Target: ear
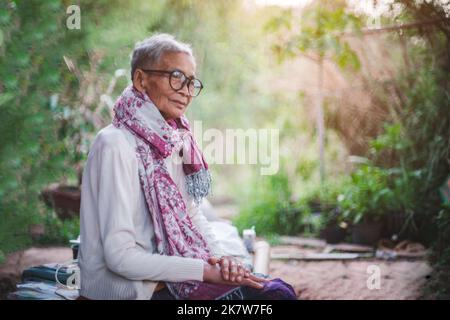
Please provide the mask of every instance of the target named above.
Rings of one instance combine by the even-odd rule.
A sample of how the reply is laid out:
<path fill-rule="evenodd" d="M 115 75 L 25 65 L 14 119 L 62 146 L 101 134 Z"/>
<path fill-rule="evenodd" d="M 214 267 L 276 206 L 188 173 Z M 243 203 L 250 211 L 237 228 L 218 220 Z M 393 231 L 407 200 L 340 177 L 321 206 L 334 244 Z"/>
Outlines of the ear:
<path fill-rule="evenodd" d="M 136 89 L 141 92 L 144 92 L 145 89 L 144 88 L 145 76 L 143 71 L 139 69 L 136 69 L 133 76 L 133 84 Z"/>

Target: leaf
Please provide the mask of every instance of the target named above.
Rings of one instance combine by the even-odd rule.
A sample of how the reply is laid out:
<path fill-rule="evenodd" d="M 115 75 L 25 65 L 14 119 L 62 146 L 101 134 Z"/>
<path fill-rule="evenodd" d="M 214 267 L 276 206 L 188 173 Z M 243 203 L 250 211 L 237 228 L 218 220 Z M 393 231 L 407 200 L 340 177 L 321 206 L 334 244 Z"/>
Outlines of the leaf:
<path fill-rule="evenodd" d="M 1 106 L 7 103 L 13 99 L 14 97 L 14 95 L 10 93 L 0 93 L 0 106 Z"/>

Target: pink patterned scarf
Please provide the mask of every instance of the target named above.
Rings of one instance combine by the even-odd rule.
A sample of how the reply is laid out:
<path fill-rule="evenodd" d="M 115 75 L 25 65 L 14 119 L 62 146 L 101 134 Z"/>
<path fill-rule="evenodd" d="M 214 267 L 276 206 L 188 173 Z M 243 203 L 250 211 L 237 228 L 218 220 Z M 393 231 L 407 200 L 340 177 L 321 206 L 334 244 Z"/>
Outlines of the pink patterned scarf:
<path fill-rule="evenodd" d="M 211 187 L 211 178 L 208 170 L 208 166 L 193 137 L 187 118 L 183 115 L 180 119 L 166 121 L 147 95 L 141 93 L 131 85 L 124 90 L 114 106 L 115 116 L 112 123 L 119 128 L 124 127 L 132 133 L 136 140 L 136 154 L 139 161 L 139 171 L 140 181 L 154 226 L 157 252 L 163 255 L 197 258 L 206 261 L 210 256 L 210 252 L 203 236 L 193 224 L 187 212 L 186 205 L 177 186 L 171 178 L 163 161 L 175 150 L 181 149 L 184 173 L 186 174 L 186 184 L 188 193 L 198 205 L 202 198 L 208 195 Z M 215 285 L 197 281 L 186 281 L 184 282 L 166 282 L 168 289 L 178 299 L 214 299 L 235 287 L 228 285 Z M 184 133 L 176 129 L 184 129 Z"/>

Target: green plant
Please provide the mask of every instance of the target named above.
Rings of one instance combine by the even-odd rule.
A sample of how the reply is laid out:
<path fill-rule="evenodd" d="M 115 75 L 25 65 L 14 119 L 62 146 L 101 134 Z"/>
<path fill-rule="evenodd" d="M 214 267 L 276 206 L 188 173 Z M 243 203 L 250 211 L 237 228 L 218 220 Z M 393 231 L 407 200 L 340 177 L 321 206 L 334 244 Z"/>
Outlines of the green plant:
<path fill-rule="evenodd" d="M 421 182 L 422 174 L 420 170 L 412 171 L 408 171 L 403 168 L 384 168 L 378 167 L 372 164 L 362 164 L 356 171 L 351 174 L 351 182 L 344 186 L 342 193 L 338 197 L 339 207 L 342 211 L 342 217 L 353 223 L 359 223 L 363 218 L 371 220 L 381 220 L 382 218 L 394 213 L 404 213 L 406 216 L 406 223 L 414 224 L 411 216 L 416 204 L 416 191 Z"/>
<path fill-rule="evenodd" d="M 342 209 L 342 215 L 344 219 L 347 219 L 354 223 L 360 222 L 363 217 L 376 220 L 381 218 L 386 212 L 393 197 L 393 192 L 388 186 L 388 177 L 387 172 L 379 168 L 369 165 L 363 165 L 351 175 L 351 182 L 338 198 L 340 208 Z"/>
<path fill-rule="evenodd" d="M 0 109 L 2 116 L 2 124 L 0 128 L 0 237 L 0 249 L 6 253 L 20 249 L 32 243 L 28 228 L 30 224 L 38 220 L 44 209 L 39 198 L 40 190 L 49 183 L 64 179 L 73 180 L 77 178 L 76 169 L 72 164 L 80 160 L 74 144 L 67 143 L 74 132 L 74 124 L 64 117 L 72 104 L 77 100 L 78 82 L 75 76 L 69 72 L 64 61 L 64 56 L 70 56 L 83 69 L 88 62 L 87 28 L 77 30 L 69 30 L 66 26 L 66 1 L 60 0 L 34 1 L 9 1 L 1 0 L 0 5 Z M 104 15 L 112 2 L 82 0 L 79 4 L 82 8 L 87 27 L 90 21 L 89 16 L 95 16 L 100 10 Z"/>
<path fill-rule="evenodd" d="M 254 189 L 250 195 L 248 203 L 244 206 L 239 215 L 233 221 L 237 228 L 241 231 L 254 225 L 258 235 L 266 235 L 279 233 L 282 234 L 292 234 L 298 231 L 299 226 L 301 223 L 301 216 L 299 210 L 293 207 L 290 200 L 291 192 L 288 179 L 286 174 L 282 172 L 278 174 L 270 176 L 259 176 L 253 184 Z"/>
<path fill-rule="evenodd" d="M 80 227 L 79 222 L 79 218 L 77 217 L 63 221 L 56 217 L 52 211 L 48 211 L 42 222 L 45 228 L 45 234 L 36 241 L 42 245 L 53 244 L 68 245 L 69 241 L 77 238 L 79 234 Z"/>
<path fill-rule="evenodd" d="M 439 213 L 436 221 L 438 229 L 438 236 L 432 247 L 433 250 L 430 259 L 433 270 L 429 280 L 424 288 L 424 298 L 429 299 L 441 299 L 446 300 L 450 299 L 450 289 L 448 285 L 450 281 L 450 207 L 448 204 L 444 204 L 443 208 Z"/>
<path fill-rule="evenodd" d="M 276 246 L 281 244 L 280 236 L 278 234 L 274 234 L 273 233 L 266 235 L 265 238 L 270 245 L 271 246 Z"/>
<path fill-rule="evenodd" d="M 256 179 L 252 184 L 252 191 L 248 199 L 250 199 L 242 209 L 240 213 L 232 222 L 241 230 L 255 225 L 257 234 L 271 237 L 275 237 L 277 234 L 294 235 L 301 233 L 307 236 L 317 236 L 322 228 L 331 222 L 336 223 L 343 222 L 338 210 L 338 196 L 342 191 L 343 186 L 347 185 L 349 179 L 346 177 L 341 177 L 335 180 L 330 180 L 321 185 L 310 181 L 303 184 L 302 192 L 294 198 L 287 175 L 282 169 L 278 175 L 270 176 Z"/>
<path fill-rule="evenodd" d="M 288 9 L 278 16 L 274 17 L 267 23 L 266 28 L 268 31 L 277 32 L 277 41 L 272 48 L 277 55 L 280 61 L 294 57 L 300 54 L 319 62 L 323 59 L 329 58 L 335 62 L 339 67 L 344 68 L 349 67 L 355 70 L 360 69 L 360 62 L 356 52 L 352 49 L 347 41 L 340 36 L 342 32 L 351 30 L 358 31 L 362 25 L 361 19 L 348 11 L 342 2 L 320 0 L 314 5 L 309 7 L 300 19 L 295 17 L 292 10 Z"/>
<path fill-rule="evenodd" d="M 302 190 L 294 206 L 300 209 L 302 213 L 302 221 L 304 232 L 308 235 L 313 236 L 317 236 L 321 230 L 330 225 L 336 225 L 344 221 L 338 207 L 338 198 L 342 191 L 348 180 L 347 176 L 342 176 L 335 179 L 328 179 L 324 184 L 312 183 L 304 183 Z"/>
<path fill-rule="evenodd" d="M 397 115 L 396 120 L 385 125 L 385 132 L 371 143 L 370 157 L 377 166 L 389 173 L 390 188 L 393 190 L 396 204 L 395 209 L 405 214 L 406 220 L 403 230 L 409 230 L 410 234 L 428 243 L 433 241 L 437 231 L 435 221 L 442 207 L 438 191 L 448 175 L 449 169 L 447 160 L 450 151 L 448 141 L 450 134 L 450 116 L 448 112 L 448 100 L 449 96 L 448 85 L 444 74 L 438 68 L 435 61 L 428 61 L 412 75 L 401 76 L 397 83 L 398 88 L 402 93 L 401 106 L 393 106 Z M 427 52 L 419 52 L 418 56 L 424 58 Z"/>

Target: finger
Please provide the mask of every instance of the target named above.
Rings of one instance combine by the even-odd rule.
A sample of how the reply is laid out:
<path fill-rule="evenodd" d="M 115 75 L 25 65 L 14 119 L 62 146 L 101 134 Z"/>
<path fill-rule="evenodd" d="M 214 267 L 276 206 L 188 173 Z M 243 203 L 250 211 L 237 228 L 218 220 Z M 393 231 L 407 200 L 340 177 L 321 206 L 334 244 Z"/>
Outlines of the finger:
<path fill-rule="evenodd" d="M 239 276 L 244 277 L 245 275 L 245 268 L 241 265 L 239 263 L 238 268 L 238 272 Z"/>
<path fill-rule="evenodd" d="M 228 270 L 224 270 L 222 269 L 221 271 L 223 279 L 227 281 L 231 280 L 230 279 L 229 272 Z"/>
<path fill-rule="evenodd" d="M 208 262 L 210 265 L 214 265 L 218 263 L 219 261 L 220 260 L 216 257 L 210 257 L 208 258 Z"/>
<path fill-rule="evenodd" d="M 262 289 L 264 287 L 261 283 L 257 282 L 254 281 L 248 278 L 246 278 L 245 280 L 244 278 L 243 284 L 250 287 L 257 289 Z"/>
<path fill-rule="evenodd" d="M 244 270 L 240 264 L 238 264 L 237 267 L 237 274 L 236 281 L 240 283 L 245 276 Z"/>
<path fill-rule="evenodd" d="M 251 272 L 246 266 L 245 267 L 244 265 L 242 269 L 244 273 L 244 277 L 249 277 L 249 276 Z"/>
<path fill-rule="evenodd" d="M 227 259 L 221 259 L 221 267 L 222 275 L 225 280 L 229 280 L 229 263 Z"/>
<path fill-rule="evenodd" d="M 248 268 L 246 264 L 240 263 L 239 264 L 244 272 L 245 273 L 249 272 L 247 273 L 250 273 L 251 272 L 249 268 Z"/>
<path fill-rule="evenodd" d="M 228 269 L 229 265 L 229 260 L 226 258 L 222 257 L 220 260 L 220 264 L 222 268 L 224 268 Z"/>
<path fill-rule="evenodd" d="M 260 282 L 267 282 L 271 280 L 268 279 L 256 276 L 255 275 L 250 273 L 249 277 L 247 278 L 253 281 Z"/>
<path fill-rule="evenodd" d="M 235 262 L 233 261 L 231 261 L 230 264 L 230 275 L 231 281 L 235 281 L 235 280 L 238 275 L 237 270 L 237 266 Z"/>

